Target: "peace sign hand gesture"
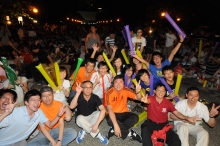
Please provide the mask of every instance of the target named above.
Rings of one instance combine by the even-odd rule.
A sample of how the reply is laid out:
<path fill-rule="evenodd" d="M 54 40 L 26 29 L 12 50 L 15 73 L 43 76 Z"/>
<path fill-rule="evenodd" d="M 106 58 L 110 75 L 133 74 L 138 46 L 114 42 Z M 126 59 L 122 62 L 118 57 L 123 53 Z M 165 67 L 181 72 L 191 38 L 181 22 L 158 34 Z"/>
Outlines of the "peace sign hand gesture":
<path fill-rule="evenodd" d="M 81 93 L 82 92 L 82 88 L 79 83 L 76 83 L 76 91 L 77 93 Z"/>
<path fill-rule="evenodd" d="M 9 104 L 6 106 L 5 111 L 8 116 L 11 112 L 12 114 L 12 112 L 14 108 L 17 103 L 17 101 L 14 103 L 12 103 L 11 97 L 9 100 Z"/>
<path fill-rule="evenodd" d="M 212 117 L 216 117 L 214 116 L 218 115 L 219 111 L 218 110 L 220 107 L 220 105 L 216 107 L 215 106 L 214 102 L 213 105 L 210 111 L 209 116 Z"/>
<path fill-rule="evenodd" d="M 136 86 L 136 93 L 139 93 L 140 92 L 142 87 L 141 87 L 140 83 L 140 79 Z"/>

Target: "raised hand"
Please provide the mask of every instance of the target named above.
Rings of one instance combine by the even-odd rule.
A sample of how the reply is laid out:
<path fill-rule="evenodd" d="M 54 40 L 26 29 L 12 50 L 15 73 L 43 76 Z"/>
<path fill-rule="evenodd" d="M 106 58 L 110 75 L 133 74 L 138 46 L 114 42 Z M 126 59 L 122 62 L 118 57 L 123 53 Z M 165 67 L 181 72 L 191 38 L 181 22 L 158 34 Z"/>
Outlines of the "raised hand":
<path fill-rule="evenodd" d="M 183 42 L 184 40 L 184 39 L 181 34 L 179 34 L 180 42 Z"/>
<path fill-rule="evenodd" d="M 67 111 L 65 109 L 66 105 L 63 105 L 63 107 L 62 105 L 58 114 L 59 118 L 60 117 Z"/>
<path fill-rule="evenodd" d="M 96 45 L 98 44 L 93 44 L 92 47 L 94 51 L 98 51 L 99 49 L 100 48 Z"/>
<path fill-rule="evenodd" d="M 148 94 L 146 94 L 146 96 L 141 99 L 141 102 L 148 103 Z"/>
<path fill-rule="evenodd" d="M 119 48 L 115 45 L 111 47 L 113 51 L 113 52 L 117 52 L 115 51 Z"/>
<path fill-rule="evenodd" d="M 95 84 L 99 84 L 100 83 L 100 79 L 98 75 L 96 75 L 95 80 Z"/>
<path fill-rule="evenodd" d="M 76 83 L 76 91 L 77 93 L 81 93 L 82 92 L 82 88 L 79 83 Z"/>
<path fill-rule="evenodd" d="M 216 117 L 214 116 L 218 115 L 219 111 L 218 110 L 220 107 L 220 105 L 216 107 L 215 106 L 214 102 L 213 104 L 209 114 L 210 117 Z"/>
<path fill-rule="evenodd" d="M 8 116 L 11 112 L 12 112 L 14 108 L 17 103 L 17 101 L 14 103 L 12 103 L 11 97 L 9 100 L 9 104 L 6 106 L 5 111 Z"/>
<path fill-rule="evenodd" d="M 140 92 L 142 87 L 141 87 L 140 83 L 140 79 L 138 83 L 136 86 L 136 93 L 139 93 Z"/>

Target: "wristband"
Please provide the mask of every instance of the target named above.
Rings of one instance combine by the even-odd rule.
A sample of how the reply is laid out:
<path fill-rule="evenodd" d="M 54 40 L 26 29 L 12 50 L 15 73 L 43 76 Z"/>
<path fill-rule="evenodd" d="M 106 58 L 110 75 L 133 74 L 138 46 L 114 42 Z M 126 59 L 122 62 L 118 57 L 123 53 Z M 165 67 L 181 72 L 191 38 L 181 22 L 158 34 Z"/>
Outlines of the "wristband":
<path fill-rule="evenodd" d="M 63 141 L 58 139 L 58 140 L 56 141 L 61 142 Z"/>
<path fill-rule="evenodd" d="M 182 42 L 178 41 L 180 42 L 178 43 L 184 43 Z"/>

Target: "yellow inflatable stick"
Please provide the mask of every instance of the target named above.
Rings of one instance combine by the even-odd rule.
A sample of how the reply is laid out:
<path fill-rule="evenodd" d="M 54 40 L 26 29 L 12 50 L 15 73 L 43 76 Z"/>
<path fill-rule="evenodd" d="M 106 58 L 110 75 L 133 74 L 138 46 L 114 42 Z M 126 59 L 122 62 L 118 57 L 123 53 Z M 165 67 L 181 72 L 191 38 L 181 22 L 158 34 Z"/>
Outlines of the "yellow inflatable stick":
<path fill-rule="evenodd" d="M 42 64 L 37 65 L 39 66 L 35 66 L 41 73 L 47 81 L 51 87 L 52 88 L 56 90 L 58 90 L 58 88 L 52 80 L 44 69 L 42 65 Z"/>
<path fill-rule="evenodd" d="M 124 59 L 126 63 L 126 64 L 130 64 L 129 60 L 128 59 L 124 49 L 122 49 L 121 52 Z"/>
<path fill-rule="evenodd" d="M 182 75 L 180 74 L 178 74 L 177 77 L 175 88 L 174 92 L 176 96 L 177 95 L 178 95 L 181 82 L 182 78 Z"/>
<path fill-rule="evenodd" d="M 114 76 L 116 76 L 116 73 L 111 64 L 109 61 L 109 60 L 106 54 L 103 52 L 103 56 L 105 60 L 105 61 L 107 64 L 113 75 Z"/>
<path fill-rule="evenodd" d="M 138 115 L 139 119 L 138 122 L 133 126 L 136 127 L 137 126 L 143 121 L 147 118 L 147 112 L 145 111 L 143 112 Z"/>
<path fill-rule="evenodd" d="M 136 54 L 139 56 L 137 57 L 143 58 L 141 54 L 140 50 L 136 49 Z M 146 65 L 142 63 L 143 67 L 147 68 L 146 67 Z"/>

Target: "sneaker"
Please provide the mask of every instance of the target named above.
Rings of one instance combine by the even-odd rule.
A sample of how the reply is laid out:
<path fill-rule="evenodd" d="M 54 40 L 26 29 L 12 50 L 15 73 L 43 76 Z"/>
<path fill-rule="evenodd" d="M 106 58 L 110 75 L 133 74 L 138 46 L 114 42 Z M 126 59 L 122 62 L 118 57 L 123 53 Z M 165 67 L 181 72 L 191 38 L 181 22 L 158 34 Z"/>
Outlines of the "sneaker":
<path fill-rule="evenodd" d="M 132 139 L 137 141 L 141 143 L 142 143 L 142 138 L 134 129 L 130 129 L 131 133 L 131 135 Z"/>
<path fill-rule="evenodd" d="M 79 145 L 81 143 L 83 139 L 86 134 L 87 133 L 83 130 L 80 130 L 78 135 L 76 139 L 76 141 Z"/>
<path fill-rule="evenodd" d="M 107 139 L 109 139 L 114 135 L 114 131 L 113 127 L 110 127 L 109 131 L 107 135 Z"/>
<path fill-rule="evenodd" d="M 97 136 L 97 137 L 103 145 L 107 145 L 109 141 L 108 140 L 107 138 L 100 133 L 99 132 L 99 136 Z"/>

